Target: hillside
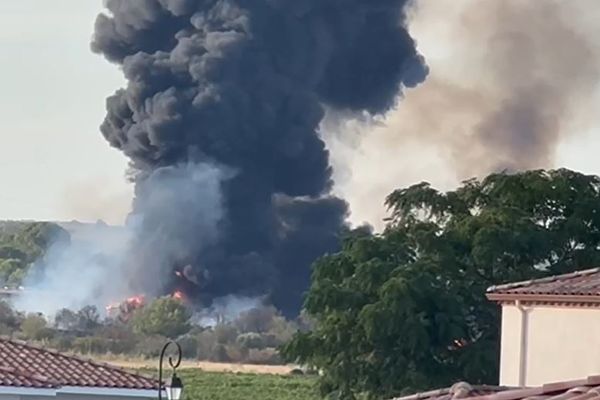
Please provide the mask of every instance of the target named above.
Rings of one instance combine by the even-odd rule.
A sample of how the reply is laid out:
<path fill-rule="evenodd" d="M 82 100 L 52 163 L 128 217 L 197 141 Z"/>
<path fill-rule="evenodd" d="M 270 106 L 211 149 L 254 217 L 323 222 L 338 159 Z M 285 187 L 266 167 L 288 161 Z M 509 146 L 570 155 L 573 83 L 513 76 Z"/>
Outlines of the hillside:
<path fill-rule="evenodd" d="M 98 253 L 110 253 L 118 250 L 128 242 L 128 234 L 124 227 L 106 225 L 102 220 L 95 223 L 87 223 L 76 221 L 63 222 L 33 221 L 6 221 L 0 221 L 0 286 L 12 288 L 23 285 L 24 280 L 34 265 L 43 267 L 45 257 L 50 249 L 61 251 L 69 246 L 90 249 Z"/>

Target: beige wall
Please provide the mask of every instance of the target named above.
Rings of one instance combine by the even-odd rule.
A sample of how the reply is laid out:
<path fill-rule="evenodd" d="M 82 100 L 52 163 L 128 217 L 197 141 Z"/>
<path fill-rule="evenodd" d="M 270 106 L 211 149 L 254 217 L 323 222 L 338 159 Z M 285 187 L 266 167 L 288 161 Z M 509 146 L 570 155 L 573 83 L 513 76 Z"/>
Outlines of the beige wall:
<path fill-rule="evenodd" d="M 520 308 L 515 305 L 503 305 L 502 310 L 502 324 L 500 381 L 501 385 L 518 386 L 532 386 L 559 381 L 582 378 L 600 374 L 600 309 L 586 308 L 567 308 L 544 306 L 524 307 Z"/>

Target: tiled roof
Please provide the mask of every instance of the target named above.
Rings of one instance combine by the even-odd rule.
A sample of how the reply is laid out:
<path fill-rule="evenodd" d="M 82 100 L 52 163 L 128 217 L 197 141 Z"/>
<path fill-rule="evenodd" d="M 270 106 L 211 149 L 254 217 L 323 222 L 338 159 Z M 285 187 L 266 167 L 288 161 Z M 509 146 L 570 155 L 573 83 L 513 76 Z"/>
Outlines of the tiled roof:
<path fill-rule="evenodd" d="M 568 296 L 600 296 L 600 268 L 595 268 L 571 273 L 526 281 L 519 282 L 490 287 L 487 291 L 488 295 L 493 294 L 530 295 L 545 295 Z"/>
<path fill-rule="evenodd" d="M 36 388 L 55 388 L 66 386 L 124 389 L 158 389 L 157 381 L 121 369 L 107 364 L 98 363 L 80 358 L 63 354 L 21 342 L 0 337 L 0 386 L 6 386 Z"/>
<path fill-rule="evenodd" d="M 456 400 L 460 399 L 477 400 L 600 400 L 600 376 L 592 376 L 585 379 L 547 384 L 538 387 L 526 388 L 512 388 L 472 386 L 464 382 L 457 383 L 450 388 L 433 391 L 397 398 L 393 400 Z"/>
<path fill-rule="evenodd" d="M 396 398 L 391 400 L 446 400 L 459 399 L 477 396 L 481 396 L 493 394 L 502 391 L 507 390 L 507 388 L 496 386 L 475 385 L 471 385 L 465 382 L 458 382 L 451 387 L 424 392 L 402 397 Z"/>

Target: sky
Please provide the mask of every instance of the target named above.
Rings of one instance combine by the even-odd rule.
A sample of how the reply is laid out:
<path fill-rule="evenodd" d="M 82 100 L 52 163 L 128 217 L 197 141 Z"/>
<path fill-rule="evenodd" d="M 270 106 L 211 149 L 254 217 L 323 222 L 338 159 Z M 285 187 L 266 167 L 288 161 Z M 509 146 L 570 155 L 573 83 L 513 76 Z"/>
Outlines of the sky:
<path fill-rule="evenodd" d="M 70 220 L 75 219 L 90 221 L 101 219 L 114 223 L 121 222 L 128 209 L 131 196 L 131 187 L 125 180 L 126 158 L 108 146 L 99 132 L 99 126 L 104 116 L 105 98 L 124 82 L 119 70 L 91 51 L 89 46 L 95 17 L 102 8 L 101 0 L 20 0 L 0 2 L 0 47 L 1 51 L 0 78 L 0 219 Z"/>
<path fill-rule="evenodd" d="M 95 221 L 99 219 L 116 224 L 121 223 L 127 214 L 132 196 L 132 188 L 125 178 L 127 161 L 121 153 L 109 147 L 99 132 L 99 126 L 105 114 L 105 98 L 125 83 L 119 69 L 91 51 L 89 46 L 95 17 L 103 9 L 101 0 L 20 0 L 0 2 L 0 111 L 0 219 L 72 220 Z M 443 148 L 434 143 L 418 141 L 418 136 L 394 141 L 394 145 L 382 147 L 377 145 L 382 135 L 390 135 L 395 124 L 402 124 L 401 114 L 393 111 L 377 124 L 357 127 L 346 126 L 344 145 L 336 145 L 335 135 L 327 137 L 332 150 L 336 178 L 339 183 L 335 191 L 350 200 L 354 222 L 367 221 L 377 225 L 385 213 L 381 205 L 384 197 L 393 188 L 427 180 L 443 188 L 451 188 L 460 179 L 449 170 L 443 158 Z M 563 166 L 589 173 L 600 173 L 600 126 L 591 117 L 600 96 L 591 96 L 585 107 L 589 121 L 560 140 L 552 167 Z M 452 66 L 453 48 L 439 29 L 445 25 L 456 23 L 451 14 L 423 12 L 412 30 L 429 64 L 438 69 Z M 349 139 L 354 131 L 361 137 L 349 145 Z M 599 25 L 596 18 L 590 25 Z"/>

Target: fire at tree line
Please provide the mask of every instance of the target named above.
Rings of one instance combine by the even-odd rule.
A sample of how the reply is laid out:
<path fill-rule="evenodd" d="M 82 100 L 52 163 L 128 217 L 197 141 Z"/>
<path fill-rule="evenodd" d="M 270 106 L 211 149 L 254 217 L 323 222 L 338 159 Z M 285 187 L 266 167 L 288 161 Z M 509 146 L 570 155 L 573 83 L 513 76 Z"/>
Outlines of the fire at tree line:
<path fill-rule="evenodd" d="M 485 299 L 485 289 L 491 285 L 562 273 L 600 265 L 600 177 L 561 169 L 492 174 L 484 179 L 466 181 L 453 191 L 441 192 L 424 182 L 392 192 L 385 200 L 390 212 L 385 231 L 376 234 L 364 226 L 343 234 L 340 251 L 324 255 L 313 264 L 311 284 L 306 291 L 303 310 L 297 318 L 287 319 L 269 304 L 243 312 L 236 317 L 201 325 L 182 294 L 177 292 L 157 299 L 135 297 L 101 311 L 91 306 L 76 310 L 62 310 L 52 317 L 15 312 L 6 302 L 0 304 L 0 331 L 4 334 L 36 341 L 55 348 L 89 354 L 109 353 L 155 357 L 166 338 L 176 338 L 182 345 L 185 357 L 218 361 L 241 361 L 261 364 L 290 362 L 318 369 L 321 393 L 351 398 L 364 395 L 379 399 L 417 390 L 443 386 L 459 380 L 490 384 L 498 380 L 499 310 Z M 40 257 L 53 236 L 66 234 L 57 224 L 39 223 L 5 224 L 0 237 L 0 276 L 7 285 L 19 285 L 30 264 Z"/>

